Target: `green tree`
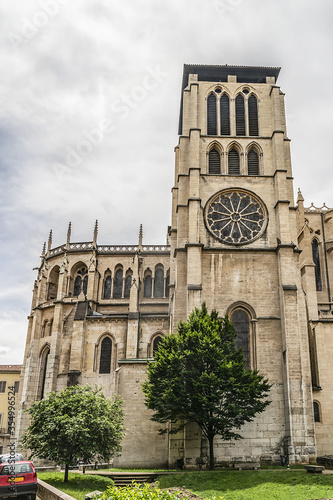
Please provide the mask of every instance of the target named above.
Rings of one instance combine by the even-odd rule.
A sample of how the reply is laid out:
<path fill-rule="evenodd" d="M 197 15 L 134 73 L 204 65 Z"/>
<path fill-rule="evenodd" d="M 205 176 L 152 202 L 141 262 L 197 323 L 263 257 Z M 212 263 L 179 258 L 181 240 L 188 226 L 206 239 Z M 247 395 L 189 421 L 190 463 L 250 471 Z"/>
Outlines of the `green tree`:
<path fill-rule="evenodd" d="M 22 446 L 30 451 L 30 457 L 37 457 L 51 460 L 59 464 L 65 464 L 65 474 L 64 481 L 67 482 L 69 466 L 76 464 L 77 458 L 82 458 L 86 464 L 90 460 L 108 460 L 113 456 L 121 451 L 121 441 L 124 436 L 123 420 L 124 416 L 121 399 L 110 400 L 105 397 L 100 387 L 78 386 L 68 387 L 58 393 L 52 392 L 44 399 L 33 403 L 27 411 L 30 415 L 30 424 L 21 438 Z"/>
<path fill-rule="evenodd" d="M 196 308 L 190 315 L 187 322 L 180 322 L 178 326 L 178 335 L 170 334 L 162 340 L 152 362 L 148 363 L 148 377 L 142 388 L 146 397 L 145 403 L 154 413 L 151 419 L 160 423 L 172 422 L 172 432 L 178 432 L 184 425 L 179 422 L 196 422 L 209 442 L 209 467 L 214 470 L 214 453 L 213 444 L 214 438 L 217 434 L 225 440 L 239 439 L 243 436 L 236 432 L 246 422 L 252 421 L 255 415 L 263 411 L 270 402 L 267 398 L 270 388 L 268 381 L 255 370 L 245 369 L 245 360 L 242 350 L 236 348 L 235 341 L 236 336 L 234 327 L 227 317 L 220 319 L 215 309 L 209 315 L 205 303 L 200 310 Z M 160 430 L 161 434 L 168 431 L 165 428 Z"/>

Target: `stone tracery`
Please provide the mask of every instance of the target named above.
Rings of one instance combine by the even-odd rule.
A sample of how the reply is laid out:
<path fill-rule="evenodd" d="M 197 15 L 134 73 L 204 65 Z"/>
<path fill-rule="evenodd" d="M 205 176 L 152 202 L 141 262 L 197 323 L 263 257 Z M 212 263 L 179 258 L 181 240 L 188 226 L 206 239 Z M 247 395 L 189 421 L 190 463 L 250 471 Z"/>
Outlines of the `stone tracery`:
<path fill-rule="evenodd" d="M 244 190 L 234 189 L 230 189 L 217 193 L 206 207 L 206 221 L 208 229 L 214 237 L 225 243 L 241 245 L 248 243 L 258 237 L 265 230 L 267 223 L 267 211 L 262 201 L 254 194 Z"/>

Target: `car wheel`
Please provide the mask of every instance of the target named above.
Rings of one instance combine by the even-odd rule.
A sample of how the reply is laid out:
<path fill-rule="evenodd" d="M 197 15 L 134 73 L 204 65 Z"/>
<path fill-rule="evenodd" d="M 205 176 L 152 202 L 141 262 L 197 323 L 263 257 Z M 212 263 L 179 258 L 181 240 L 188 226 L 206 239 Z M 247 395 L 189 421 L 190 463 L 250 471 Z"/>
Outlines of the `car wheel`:
<path fill-rule="evenodd" d="M 36 500 L 36 493 L 32 493 L 31 495 L 30 493 L 30 500 Z"/>

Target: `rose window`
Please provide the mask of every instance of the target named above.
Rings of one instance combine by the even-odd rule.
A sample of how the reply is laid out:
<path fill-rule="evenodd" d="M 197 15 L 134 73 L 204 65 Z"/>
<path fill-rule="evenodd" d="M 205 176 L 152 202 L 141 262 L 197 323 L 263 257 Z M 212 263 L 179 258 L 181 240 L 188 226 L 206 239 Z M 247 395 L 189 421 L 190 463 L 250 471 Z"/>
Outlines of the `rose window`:
<path fill-rule="evenodd" d="M 205 217 L 207 228 L 214 237 L 225 243 L 239 245 L 248 243 L 259 237 L 265 231 L 267 224 L 267 211 L 265 205 L 257 196 L 250 192 L 238 189 L 228 189 L 214 195 L 212 199 L 206 204 L 206 217 Z"/>

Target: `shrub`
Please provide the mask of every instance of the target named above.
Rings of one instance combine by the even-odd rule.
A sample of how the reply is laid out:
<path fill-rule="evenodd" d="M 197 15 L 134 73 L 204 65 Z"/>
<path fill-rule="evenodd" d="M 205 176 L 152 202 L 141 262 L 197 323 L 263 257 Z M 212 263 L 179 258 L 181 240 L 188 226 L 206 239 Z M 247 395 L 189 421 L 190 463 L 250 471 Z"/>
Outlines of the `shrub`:
<path fill-rule="evenodd" d="M 108 487 L 105 493 L 96 497 L 99 500 L 163 500 L 179 500 L 179 497 L 175 494 L 170 493 L 166 490 L 162 490 L 158 488 L 153 488 L 146 483 L 142 485 L 137 484 L 133 481 L 132 485 L 123 488 L 113 487 Z"/>

